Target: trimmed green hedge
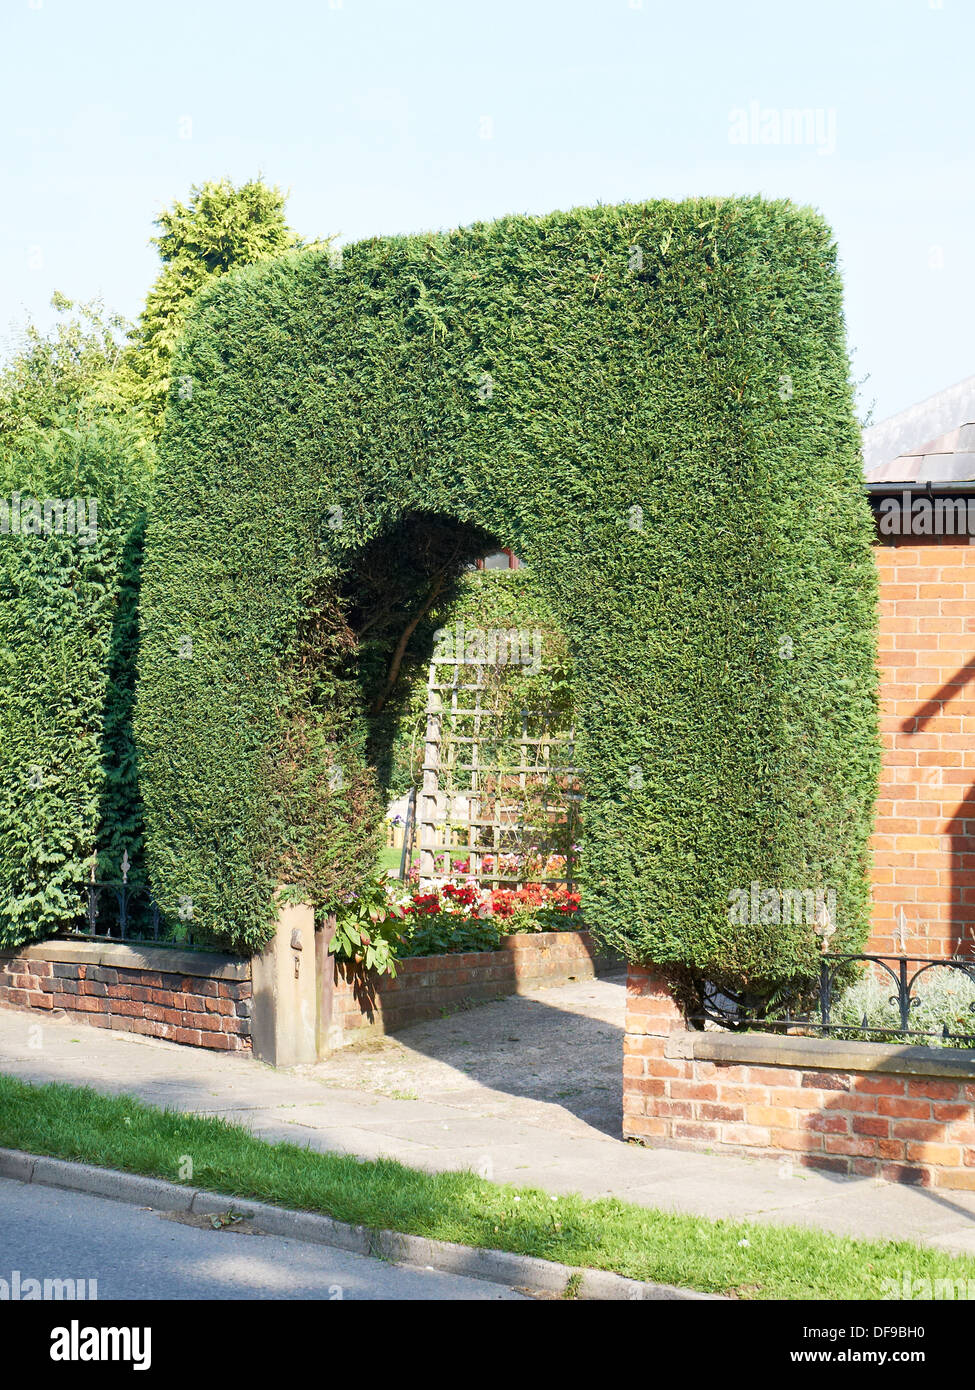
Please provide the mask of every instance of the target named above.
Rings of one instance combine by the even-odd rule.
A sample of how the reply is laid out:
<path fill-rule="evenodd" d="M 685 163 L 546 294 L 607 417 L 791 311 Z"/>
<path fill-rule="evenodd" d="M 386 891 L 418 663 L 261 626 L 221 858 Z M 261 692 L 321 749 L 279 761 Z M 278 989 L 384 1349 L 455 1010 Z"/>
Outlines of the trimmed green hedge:
<path fill-rule="evenodd" d="M 95 854 L 103 877 L 118 877 L 120 856 L 127 849 L 135 880 L 140 876 L 142 843 L 137 770 L 131 726 L 137 622 L 138 563 L 151 462 L 141 441 L 123 426 L 105 423 L 88 427 L 53 429 L 13 459 L 0 459 L 0 496 L 8 529 L 0 535 L 0 946 L 12 947 L 79 923 L 83 910 L 82 887 Z M 11 515 L 19 515 L 27 499 L 80 499 L 85 503 L 81 531 L 71 534 L 53 511 L 48 527 L 37 529 L 31 509 L 26 529 L 11 529 Z M 23 494 L 14 511 L 14 492 Z"/>
<path fill-rule="evenodd" d="M 269 937 L 274 886 L 283 880 L 325 907 L 372 869 L 378 803 L 342 582 L 366 547 L 419 513 L 483 528 L 527 560 L 571 643 L 586 790 L 586 918 L 603 940 L 635 957 L 754 987 L 811 970 L 819 942 L 811 925 L 732 924 L 728 896 L 737 890 L 836 888 L 839 908 L 834 947 L 859 944 L 867 925 L 866 846 L 878 765 L 872 531 L 861 480 L 834 246 L 820 217 L 790 204 L 749 198 L 616 206 L 500 221 L 438 236 L 375 240 L 346 248 L 341 267 L 310 251 L 225 277 L 200 299 L 174 367 L 159 486 L 148 528 L 137 727 L 144 758 L 151 879 L 168 907 L 190 898 L 198 927 L 230 949 L 251 950 Z"/>

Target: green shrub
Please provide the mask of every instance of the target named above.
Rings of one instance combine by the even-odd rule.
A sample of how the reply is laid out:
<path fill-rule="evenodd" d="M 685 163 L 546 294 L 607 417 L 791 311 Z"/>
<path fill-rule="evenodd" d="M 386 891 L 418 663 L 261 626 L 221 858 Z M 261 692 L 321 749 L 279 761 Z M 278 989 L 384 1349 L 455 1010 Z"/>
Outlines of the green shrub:
<path fill-rule="evenodd" d="M 499 949 L 504 935 L 509 933 L 508 923 L 492 918 L 464 918 L 454 914 L 445 913 L 411 918 L 404 924 L 403 943 L 398 952 L 400 958 L 450 953 L 491 952 Z"/>
<path fill-rule="evenodd" d="M 79 923 L 83 908 L 82 887 L 97 854 L 103 875 L 118 877 L 120 856 L 127 849 L 136 879 L 141 873 L 141 826 L 131 716 L 137 636 L 136 609 L 138 561 L 151 461 L 138 437 L 123 425 L 106 422 L 88 427 L 51 429 L 24 444 L 17 457 L 0 456 L 0 514 L 8 519 L 0 540 L 0 946 L 12 947 Z M 18 514 L 28 499 L 82 499 L 83 524 L 72 535 L 54 512 L 46 529 L 12 529 L 14 492 L 22 493 Z"/>
<path fill-rule="evenodd" d="M 338 907 L 335 914 L 335 928 L 328 950 L 338 958 L 363 967 L 367 971 L 395 976 L 404 924 L 404 909 L 392 901 L 388 889 L 386 876 L 382 875 L 374 884 L 364 886 L 356 896 Z"/>
<path fill-rule="evenodd" d="M 285 881 L 329 907 L 372 872 L 380 800 L 369 762 L 363 686 L 355 669 L 353 601 L 342 586 L 366 548 L 396 537 L 405 520 L 480 528 L 525 558 L 570 644 L 585 791 L 585 905 L 590 928 L 629 956 L 760 990 L 764 983 L 814 973 L 819 940 L 812 924 L 732 923 L 728 896 L 756 881 L 781 890 L 831 888 L 837 893 L 835 949 L 856 949 L 867 929 L 866 849 L 877 768 L 873 531 L 862 484 L 833 243 L 819 216 L 787 203 L 748 198 L 581 209 L 537 219 L 516 217 L 436 236 L 375 240 L 345 248 L 341 266 L 311 250 L 226 276 L 200 298 L 174 365 L 160 479 L 147 536 L 137 729 L 144 753 L 150 873 L 165 906 L 189 895 L 199 928 L 229 948 L 251 950 L 269 937 L 274 885 Z"/>

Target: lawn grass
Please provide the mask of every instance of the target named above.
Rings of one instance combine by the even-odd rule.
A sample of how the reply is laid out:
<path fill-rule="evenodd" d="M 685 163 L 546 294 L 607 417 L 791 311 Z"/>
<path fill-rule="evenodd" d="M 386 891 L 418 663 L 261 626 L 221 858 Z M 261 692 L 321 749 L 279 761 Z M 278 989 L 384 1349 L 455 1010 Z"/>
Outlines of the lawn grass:
<path fill-rule="evenodd" d="M 609 1270 L 631 1277 L 752 1299 L 879 1299 L 887 1295 L 887 1279 L 901 1286 L 904 1279 L 975 1279 L 975 1259 L 955 1257 L 906 1242 L 858 1241 L 807 1229 L 761 1225 L 662 1212 L 613 1199 L 590 1200 L 488 1182 L 469 1172 L 428 1174 L 389 1160 L 369 1161 L 258 1139 L 246 1129 L 221 1120 L 154 1108 L 126 1095 L 114 1097 L 62 1084 L 35 1085 L 0 1075 L 0 1146 L 178 1181 L 187 1156 L 193 1161 L 189 1186 L 326 1214 L 346 1222 L 534 1256 L 575 1266 Z"/>
<path fill-rule="evenodd" d="M 394 877 L 398 877 L 402 858 L 402 848 L 383 846 L 379 851 L 376 868 L 378 873 L 386 873 Z"/>

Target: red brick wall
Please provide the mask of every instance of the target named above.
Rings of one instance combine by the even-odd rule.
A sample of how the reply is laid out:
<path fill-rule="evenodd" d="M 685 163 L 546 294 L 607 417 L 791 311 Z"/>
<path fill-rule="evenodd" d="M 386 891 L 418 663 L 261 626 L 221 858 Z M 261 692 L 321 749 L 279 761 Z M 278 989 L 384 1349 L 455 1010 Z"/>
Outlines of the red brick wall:
<path fill-rule="evenodd" d="M 440 1016 L 444 1010 L 454 1010 L 544 985 L 594 977 L 601 970 L 623 964 L 614 958 L 598 954 L 588 932 L 554 932 L 508 936 L 499 951 L 408 958 L 398 965 L 396 978 L 380 977 L 364 985 L 360 974 L 340 964 L 332 985 L 329 1046 L 341 1046 L 369 1032 L 386 1033 L 416 1022 Z"/>
<path fill-rule="evenodd" d="M 975 624 L 975 547 L 952 539 L 915 537 L 876 546 L 880 583 L 881 726 L 885 755 L 873 847 L 873 924 L 871 950 L 900 952 L 899 924 L 904 925 L 904 946 L 909 954 L 940 955 L 970 951 L 975 915 Z"/>
<path fill-rule="evenodd" d="M 972 1078 L 801 1066 L 784 1057 L 782 1066 L 702 1060 L 692 1056 L 695 1042 L 714 1035 L 685 1032 L 682 1016 L 665 985 L 652 973 L 630 967 L 624 1047 L 623 1137 L 665 1146 L 771 1157 L 842 1174 L 870 1176 L 943 1188 L 975 1190 L 975 1085 Z M 836 1049 L 836 1056 L 858 1052 L 857 1045 L 825 1043 L 822 1050 Z M 890 1065 L 896 1065 L 896 1048 L 889 1048 Z"/>
<path fill-rule="evenodd" d="M 190 1045 L 222 1050 L 241 1050 L 250 1047 L 251 981 L 208 977 L 204 955 L 192 974 L 80 961 L 37 958 L 35 946 L 19 954 L 0 954 L 0 1005 L 31 1009 L 50 1016 L 63 1016 L 95 1026 L 144 1034 Z M 48 957 L 57 949 L 49 945 L 41 948 Z M 64 953 L 78 955 L 77 949 Z M 99 953 L 92 947 L 93 958 Z"/>

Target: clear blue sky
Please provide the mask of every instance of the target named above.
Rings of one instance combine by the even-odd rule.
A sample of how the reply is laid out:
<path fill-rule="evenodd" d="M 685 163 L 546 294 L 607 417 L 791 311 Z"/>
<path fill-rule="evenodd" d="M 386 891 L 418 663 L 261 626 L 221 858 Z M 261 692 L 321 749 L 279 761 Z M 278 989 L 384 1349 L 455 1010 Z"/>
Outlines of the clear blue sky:
<path fill-rule="evenodd" d="M 831 221 L 841 251 L 855 377 L 871 376 L 860 397 L 877 420 L 975 371 L 971 323 L 975 284 L 972 59 L 975 52 L 975 0 L 644 0 L 166 0 L 1 0 L 0 99 L 5 159 L 0 222 L 0 333 L 30 315 L 47 324 L 52 290 L 80 299 L 97 296 L 134 318 L 158 266 L 148 241 L 159 209 L 207 177 L 262 175 L 290 190 L 289 221 L 305 236 L 339 233 L 342 240 L 454 226 L 511 212 L 539 213 L 592 202 L 757 192 L 815 205 Z M 782 112 L 818 110 L 821 124 L 790 144 L 782 142 Z M 731 111 L 765 114 L 735 143 Z"/>

